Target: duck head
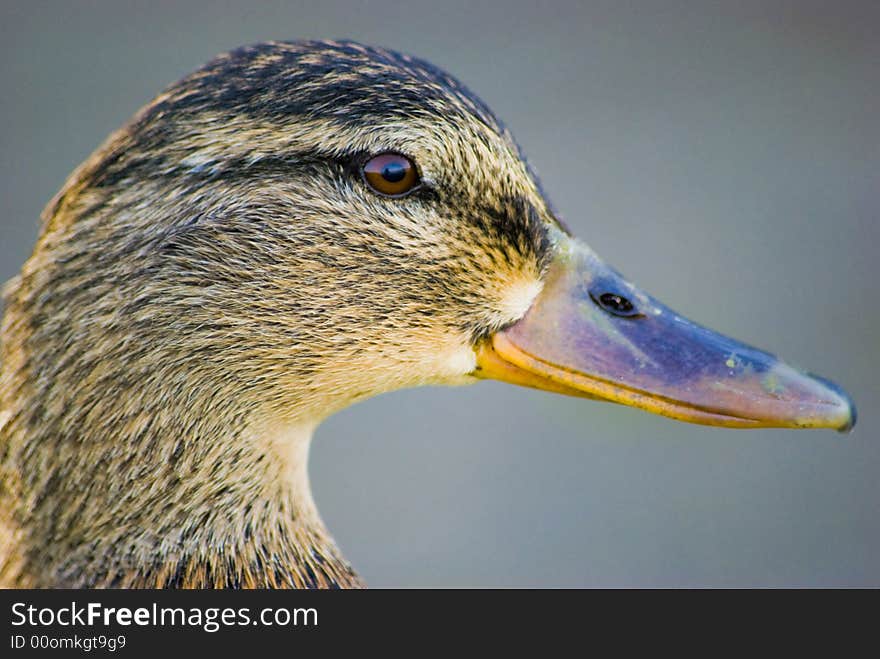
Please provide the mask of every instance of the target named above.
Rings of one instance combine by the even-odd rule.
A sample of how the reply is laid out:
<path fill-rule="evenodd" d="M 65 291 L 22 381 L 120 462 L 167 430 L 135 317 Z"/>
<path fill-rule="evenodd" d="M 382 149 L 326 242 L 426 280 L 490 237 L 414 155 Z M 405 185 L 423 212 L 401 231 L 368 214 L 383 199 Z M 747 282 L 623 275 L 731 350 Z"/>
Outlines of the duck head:
<path fill-rule="evenodd" d="M 17 501 L 6 523 L 19 542 L 6 559 L 7 582 L 37 585 L 356 585 L 357 581 L 328 538 L 312 505 L 305 473 L 308 439 L 318 422 L 347 405 L 383 391 L 425 384 L 464 384 L 487 378 L 630 405 L 683 420 L 730 427 L 774 426 L 849 429 L 856 417 L 850 400 L 830 382 L 798 372 L 770 356 L 683 319 L 614 272 L 560 223 L 511 136 L 487 107 L 450 76 L 420 60 L 351 42 L 264 43 L 221 56 L 161 94 L 79 168 L 47 208 L 37 249 L 9 288 L 3 327 L 2 439 L 8 446 L 6 496 Z"/>

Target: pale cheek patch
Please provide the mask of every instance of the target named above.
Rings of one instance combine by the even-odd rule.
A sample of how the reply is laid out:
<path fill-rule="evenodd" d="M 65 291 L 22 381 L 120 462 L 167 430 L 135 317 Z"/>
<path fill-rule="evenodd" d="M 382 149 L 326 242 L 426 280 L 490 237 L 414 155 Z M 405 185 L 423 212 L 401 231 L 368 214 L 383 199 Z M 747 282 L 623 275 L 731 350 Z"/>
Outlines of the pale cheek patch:
<path fill-rule="evenodd" d="M 521 319 L 526 313 L 532 305 L 534 301 L 543 288 L 543 284 L 540 280 L 527 279 L 523 279 L 508 286 L 505 294 L 500 301 L 499 311 L 504 317 L 504 322 L 512 322 Z"/>
<path fill-rule="evenodd" d="M 468 345 L 461 345 L 456 349 L 449 352 L 446 357 L 447 380 L 452 380 L 452 384 L 458 383 L 458 378 L 466 377 L 470 373 L 474 371 L 477 365 L 476 359 L 476 355 L 472 347 Z"/>
<path fill-rule="evenodd" d="M 463 337 L 458 341 L 451 341 L 446 349 L 435 353 L 436 357 L 428 367 L 429 371 L 433 369 L 436 376 L 430 379 L 437 383 L 454 385 L 459 384 L 470 384 L 475 381 L 472 375 L 477 366 L 475 348 Z M 502 325 L 517 321 L 525 315 L 542 289 L 544 284 L 538 280 L 523 278 L 506 286 L 506 293 L 498 302 L 496 308 L 497 322 Z"/>
<path fill-rule="evenodd" d="M 418 384 L 432 384 L 455 385 L 464 383 L 468 381 L 468 374 L 474 371 L 477 365 L 474 350 L 464 336 L 450 336 L 441 343 L 433 342 L 433 349 L 429 349 L 425 354 L 425 358 L 417 369 L 421 373 L 417 376 Z"/>

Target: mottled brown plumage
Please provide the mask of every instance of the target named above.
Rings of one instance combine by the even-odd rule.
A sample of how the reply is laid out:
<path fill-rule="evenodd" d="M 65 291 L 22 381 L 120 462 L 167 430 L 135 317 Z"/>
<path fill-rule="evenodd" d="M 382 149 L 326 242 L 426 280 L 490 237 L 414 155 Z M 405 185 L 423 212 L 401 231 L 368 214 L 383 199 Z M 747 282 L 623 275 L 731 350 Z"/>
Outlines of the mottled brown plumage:
<path fill-rule="evenodd" d="M 326 532 L 312 501 L 305 469 L 311 432 L 326 416 L 356 401 L 387 390 L 429 383 L 468 383 L 478 341 L 522 316 L 539 289 L 547 251 L 547 227 L 557 224 L 513 141 L 490 111 L 455 80 L 420 60 L 350 43 L 269 43 L 224 54 L 160 95 L 77 169 L 46 209 L 36 250 L 5 291 L 0 384 L 0 497 L 0 582 L 7 586 L 345 587 L 362 585 Z M 390 150 L 416 161 L 425 186 L 405 199 L 388 199 L 371 192 L 356 173 L 365 156 Z"/>

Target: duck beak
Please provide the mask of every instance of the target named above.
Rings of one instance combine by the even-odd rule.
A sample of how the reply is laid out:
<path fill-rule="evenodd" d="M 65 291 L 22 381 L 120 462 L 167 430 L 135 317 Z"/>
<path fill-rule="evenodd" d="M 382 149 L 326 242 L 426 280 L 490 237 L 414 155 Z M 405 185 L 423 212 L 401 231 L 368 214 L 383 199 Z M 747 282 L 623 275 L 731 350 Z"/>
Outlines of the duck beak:
<path fill-rule="evenodd" d="M 748 346 L 689 321 L 636 288 L 598 258 L 588 247 L 559 232 L 555 232 L 555 258 L 549 267 L 543 289 L 523 318 L 513 325 L 490 336 L 477 350 L 478 366 L 474 375 L 571 395 L 616 402 L 688 422 L 735 428 L 773 427 L 851 429 L 856 421 L 855 407 L 845 392 L 830 381 L 797 371 L 770 354 Z"/>

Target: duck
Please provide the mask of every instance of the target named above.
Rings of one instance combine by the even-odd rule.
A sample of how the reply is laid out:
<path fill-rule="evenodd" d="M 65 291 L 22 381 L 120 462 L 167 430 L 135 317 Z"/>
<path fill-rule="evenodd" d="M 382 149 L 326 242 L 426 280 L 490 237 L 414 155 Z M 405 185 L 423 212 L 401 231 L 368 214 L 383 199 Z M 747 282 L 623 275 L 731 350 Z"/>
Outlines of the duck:
<path fill-rule="evenodd" d="M 775 357 L 687 320 L 630 282 L 569 232 L 508 129 L 482 101 L 451 75 L 416 57 L 346 40 L 257 43 L 221 55 L 163 91 L 73 172 L 43 212 L 35 250 L 4 291 L 0 357 L 0 585 L 11 588 L 359 588 L 365 585 L 335 543 L 314 505 L 307 468 L 311 436 L 322 421 L 343 408 L 383 392 L 424 385 L 463 385 L 491 379 L 568 395 L 623 404 L 683 421 L 714 426 L 852 429 L 857 415 L 850 397 L 833 382 L 792 368 Z"/>

